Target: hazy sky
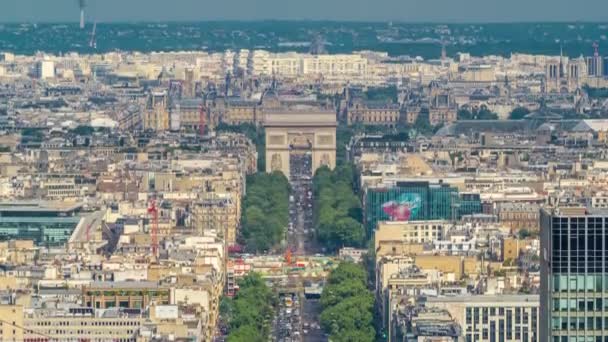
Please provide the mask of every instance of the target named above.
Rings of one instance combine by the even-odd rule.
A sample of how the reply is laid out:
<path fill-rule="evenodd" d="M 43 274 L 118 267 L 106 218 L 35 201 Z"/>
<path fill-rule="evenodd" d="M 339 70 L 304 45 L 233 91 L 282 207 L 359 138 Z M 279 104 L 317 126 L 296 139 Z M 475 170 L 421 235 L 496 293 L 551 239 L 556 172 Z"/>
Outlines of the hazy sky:
<path fill-rule="evenodd" d="M 111 21 L 144 21 L 220 20 L 227 19 L 246 20 L 269 19 L 324 19 L 378 21 L 437 21 L 464 22 L 547 21 L 608 21 L 608 0 L 88 0 L 87 16 L 88 20 Z M 0 0 L 0 22 L 12 22 L 77 21 L 79 14 L 77 0 Z"/>

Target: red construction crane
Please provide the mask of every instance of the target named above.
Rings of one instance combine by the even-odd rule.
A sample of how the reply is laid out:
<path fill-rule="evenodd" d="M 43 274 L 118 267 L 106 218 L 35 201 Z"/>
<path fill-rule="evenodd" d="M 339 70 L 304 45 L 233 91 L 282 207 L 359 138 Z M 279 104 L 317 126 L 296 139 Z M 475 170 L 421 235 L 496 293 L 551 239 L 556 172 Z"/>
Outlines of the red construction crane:
<path fill-rule="evenodd" d="M 201 138 L 203 137 L 205 132 L 206 118 L 206 108 L 204 104 L 203 103 L 200 107 L 199 115 L 199 134 Z"/>
<path fill-rule="evenodd" d="M 285 261 L 288 266 L 292 265 L 293 262 L 292 257 L 292 253 L 291 248 L 287 248 L 285 255 Z"/>
<path fill-rule="evenodd" d="M 151 241 L 152 255 L 156 258 L 158 258 L 158 210 L 156 206 L 156 199 L 151 199 L 147 210 L 151 217 L 151 231 L 150 229 L 151 237 Z"/>
<path fill-rule="evenodd" d="M 86 241 L 90 241 L 90 232 L 92 227 L 96 220 L 94 220 L 87 226 L 86 233 Z"/>

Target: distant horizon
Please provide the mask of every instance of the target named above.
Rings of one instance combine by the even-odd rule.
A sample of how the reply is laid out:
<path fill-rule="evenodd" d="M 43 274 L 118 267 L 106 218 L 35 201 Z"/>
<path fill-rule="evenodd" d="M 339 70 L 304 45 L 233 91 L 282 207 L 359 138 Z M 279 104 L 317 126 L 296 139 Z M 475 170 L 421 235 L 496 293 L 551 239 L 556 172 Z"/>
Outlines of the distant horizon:
<path fill-rule="evenodd" d="M 567 55 L 576 56 L 590 53 L 593 42 L 599 42 L 602 54 L 608 44 L 608 22 L 547 22 L 493 23 L 377 21 L 313 20 L 259 19 L 261 20 L 131 21 L 97 22 L 95 48 L 90 44 L 93 22 L 89 21 L 84 29 L 80 29 L 75 21 L 19 22 L 0 24 L 0 46 L 3 50 L 26 55 L 44 51 L 50 53 L 78 52 L 83 53 L 99 53 L 119 50 L 144 52 L 163 51 L 222 51 L 240 49 L 261 49 L 274 52 L 294 51 L 307 53 L 310 41 L 320 34 L 325 42 L 325 48 L 328 53 L 348 53 L 365 50 L 386 52 L 392 56 L 420 56 L 426 59 L 435 58 L 441 54 L 441 46 L 445 44 L 447 55 L 454 55 L 458 52 L 468 52 L 475 56 L 490 55 L 507 56 L 512 53 L 524 53 L 546 55 L 557 55 L 562 45 Z"/>
<path fill-rule="evenodd" d="M 447 25 L 466 25 L 470 24 L 481 25 L 490 25 L 529 24 L 603 24 L 608 25 L 608 19 L 604 20 L 554 20 L 525 20 L 503 21 L 416 21 L 394 20 L 369 20 L 337 19 L 276 19 L 272 18 L 264 19 L 212 19 L 190 20 L 94 20 L 87 17 L 85 21 L 86 25 L 95 23 L 122 24 L 165 24 L 212 23 L 231 22 L 235 23 L 274 22 L 297 23 L 297 22 L 320 23 L 342 23 L 365 24 L 386 24 L 390 23 L 397 24 Z M 52 20 L 36 21 L 4 21 L 0 20 L 0 25 L 9 24 L 49 24 L 78 25 L 79 21 Z"/>

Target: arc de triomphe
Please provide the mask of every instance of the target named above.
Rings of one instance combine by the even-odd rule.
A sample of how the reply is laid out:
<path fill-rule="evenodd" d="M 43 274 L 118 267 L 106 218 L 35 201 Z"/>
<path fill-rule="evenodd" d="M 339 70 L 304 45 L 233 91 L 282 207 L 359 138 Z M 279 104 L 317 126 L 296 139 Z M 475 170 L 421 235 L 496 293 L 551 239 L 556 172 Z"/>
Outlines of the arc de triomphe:
<path fill-rule="evenodd" d="M 289 108 L 265 110 L 264 119 L 266 146 L 266 171 L 270 172 L 278 170 L 283 172 L 288 179 L 290 175 L 290 153 L 292 148 L 309 149 L 312 154 L 312 174 L 320 167 L 326 165 L 333 170 L 336 163 L 336 115 L 334 111 L 312 108 Z"/>

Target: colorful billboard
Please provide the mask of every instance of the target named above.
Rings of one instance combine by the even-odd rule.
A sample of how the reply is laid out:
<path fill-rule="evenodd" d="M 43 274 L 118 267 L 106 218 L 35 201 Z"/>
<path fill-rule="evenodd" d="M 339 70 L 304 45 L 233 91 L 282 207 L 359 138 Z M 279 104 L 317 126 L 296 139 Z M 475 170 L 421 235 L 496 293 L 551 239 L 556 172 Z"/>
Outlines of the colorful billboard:
<path fill-rule="evenodd" d="M 387 201 L 382 204 L 382 211 L 388 216 L 391 221 L 409 221 L 417 218 L 422 205 L 422 199 L 419 193 L 402 193 L 395 200 Z"/>

